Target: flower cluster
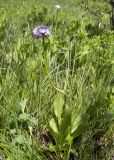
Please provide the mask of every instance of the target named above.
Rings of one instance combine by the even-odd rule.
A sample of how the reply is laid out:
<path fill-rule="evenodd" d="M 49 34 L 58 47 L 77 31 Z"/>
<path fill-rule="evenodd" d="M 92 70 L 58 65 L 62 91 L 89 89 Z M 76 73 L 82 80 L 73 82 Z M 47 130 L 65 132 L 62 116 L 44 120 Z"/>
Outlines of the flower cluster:
<path fill-rule="evenodd" d="M 59 4 L 58 4 L 56 4 L 55 7 L 57 10 L 62 8 L 61 7 Z"/>
<path fill-rule="evenodd" d="M 49 27 L 45 25 L 42 25 L 37 27 L 33 30 L 33 34 L 38 38 L 51 36 L 50 35 L 51 33 Z"/>

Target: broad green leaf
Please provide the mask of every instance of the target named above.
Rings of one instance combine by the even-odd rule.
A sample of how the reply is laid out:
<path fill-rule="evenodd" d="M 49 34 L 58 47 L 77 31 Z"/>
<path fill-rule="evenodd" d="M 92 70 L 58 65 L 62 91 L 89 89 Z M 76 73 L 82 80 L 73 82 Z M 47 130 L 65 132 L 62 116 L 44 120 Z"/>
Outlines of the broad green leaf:
<path fill-rule="evenodd" d="M 64 100 L 62 94 L 59 94 L 56 98 L 53 105 L 54 105 L 54 108 L 55 114 L 58 119 L 58 122 L 60 126 L 61 121 L 61 117 L 63 110 Z"/>
<path fill-rule="evenodd" d="M 12 129 L 10 131 L 11 134 L 16 134 L 16 128 Z"/>
<path fill-rule="evenodd" d="M 25 137 L 22 135 L 17 135 L 14 140 L 14 143 L 23 144 L 25 143 Z"/>
<path fill-rule="evenodd" d="M 62 119 L 59 130 L 61 139 L 61 141 L 65 141 L 63 140 L 67 137 L 71 130 L 71 112 L 70 108 L 67 107 L 64 112 L 62 116 Z"/>
<path fill-rule="evenodd" d="M 72 143 L 73 138 L 69 133 L 68 135 L 65 140 L 66 140 L 69 145 Z"/>
<path fill-rule="evenodd" d="M 71 136 L 75 137 L 74 138 L 80 135 L 86 128 L 88 124 L 89 116 L 88 114 L 84 114 L 77 116 L 77 117 L 73 123 L 71 132 Z"/>
<path fill-rule="evenodd" d="M 25 99 L 20 102 L 22 113 L 24 113 L 27 101 L 26 97 Z"/>
<path fill-rule="evenodd" d="M 19 120 L 23 121 L 24 122 L 31 120 L 30 119 L 30 114 L 22 113 L 24 114 L 20 114 L 19 116 Z"/>
<path fill-rule="evenodd" d="M 56 133 L 58 133 L 58 130 L 57 125 L 54 118 L 50 120 L 49 124 L 52 130 Z"/>
<path fill-rule="evenodd" d="M 36 118 L 34 117 L 30 117 L 30 120 L 29 118 L 30 125 L 37 125 L 38 122 Z"/>
<path fill-rule="evenodd" d="M 31 136 L 32 134 L 33 128 L 30 124 L 30 126 L 28 126 Z"/>
<path fill-rule="evenodd" d="M 56 143 L 59 143 L 58 133 L 58 129 L 55 119 L 54 118 L 50 120 L 49 124 L 49 128 L 50 132 L 54 139 Z"/>
<path fill-rule="evenodd" d="M 49 148 L 52 152 L 55 152 L 56 150 L 56 146 L 52 144 L 51 145 L 50 143 Z"/>

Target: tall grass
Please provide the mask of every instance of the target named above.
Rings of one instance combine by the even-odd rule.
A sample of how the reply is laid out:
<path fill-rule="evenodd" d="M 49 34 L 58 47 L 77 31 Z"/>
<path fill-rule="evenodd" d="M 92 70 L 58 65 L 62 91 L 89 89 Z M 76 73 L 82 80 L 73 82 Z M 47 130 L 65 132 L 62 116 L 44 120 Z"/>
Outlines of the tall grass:
<path fill-rule="evenodd" d="M 86 6 L 87 4 L 82 1 L 60 1 L 62 9 L 57 12 L 54 7 L 56 3 L 54 0 L 50 1 L 12 1 L 5 0 L 0 2 L 0 11 L 1 15 L 0 20 L 0 101 L 0 157 L 9 160 L 29 160 L 55 159 L 58 157 L 64 159 L 63 154 L 63 150 L 59 152 L 55 152 L 56 142 L 49 128 L 49 121 L 55 116 L 53 103 L 59 93 L 62 91 L 64 98 L 64 104 L 69 107 L 74 118 L 81 114 L 85 114 L 89 115 L 88 123 L 85 129 L 72 141 L 71 146 L 72 151 L 70 155 L 69 159 L 97 160 L 102 159 L 111 160 L 113 155 L 113 129 L 114 111 L 113 107 L 114 101 L 113 89 L 114 61 L 114 36 L 109 27 L 109 16 L 107 12 L 111 10 L 108 4 L 103 1 L 87 1 L 90 8 L 94 7 L 91 13 Z M 34 26 L 45 24 L 51 27 L 51 37 L 46 39 L 45 44 L 47 48 L 46 65 L 44 63 L 42 40 L 34 37 L 32 33 Z M 103 9 L 98 10 L 99 5 Z M 96 13 L 97 17 L 93 15 Z M 46 69 L 47 67 L 48 75 Z"/>

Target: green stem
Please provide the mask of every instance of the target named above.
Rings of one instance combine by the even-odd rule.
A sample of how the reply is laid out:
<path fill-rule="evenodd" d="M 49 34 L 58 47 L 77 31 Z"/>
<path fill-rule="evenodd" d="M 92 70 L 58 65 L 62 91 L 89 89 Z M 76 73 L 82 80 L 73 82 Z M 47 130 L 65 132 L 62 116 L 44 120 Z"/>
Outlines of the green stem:
<path fill-rule="evenodd" d="M 48 68 L 47 55 L 47 48 L 45 51 L 45 45 L 44 36 L 43 39 L 43 56 L 44 60 L 45 70 L 47 77 L 51 84 L 53 88 L 62 93 L 66 95 L 66 93 L 62 90 L 57 87 L 56 86 L 53 82 L 49 73 Z"/>
<path fill-rule="evenodd" d="M 70 146 L 68 144 L 66 147 L 65 145 L 64 156 L 64 160 L 69 160 L 70 150 Z"/>
<path fill-rule="evenodd" d="M 63 160 L 63 159 L 61 151 L 62 150 L 60 144 L 58 144 L 56 148 L 56 152 L 57 160 Z"/>

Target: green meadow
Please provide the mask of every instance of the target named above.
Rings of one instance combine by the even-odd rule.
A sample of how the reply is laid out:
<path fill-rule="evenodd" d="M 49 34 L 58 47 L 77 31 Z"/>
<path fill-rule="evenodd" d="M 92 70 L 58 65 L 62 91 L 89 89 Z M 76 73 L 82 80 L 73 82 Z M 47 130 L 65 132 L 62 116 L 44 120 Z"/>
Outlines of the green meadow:
<path fill-rule="evenodd" d="M 24 0 L 0 0 L 0 160 L 114 160 L 114 32 L 111 28 L 110 19 L 112 10 L 110 5 L 107 0 Z M 44 36 L 37 38 L 33 33 L 34 28 L 42 25 L 48 26 L 51 33 L 50 36 Z M 58 9 L 56 5 L 60 5 Z"/>

